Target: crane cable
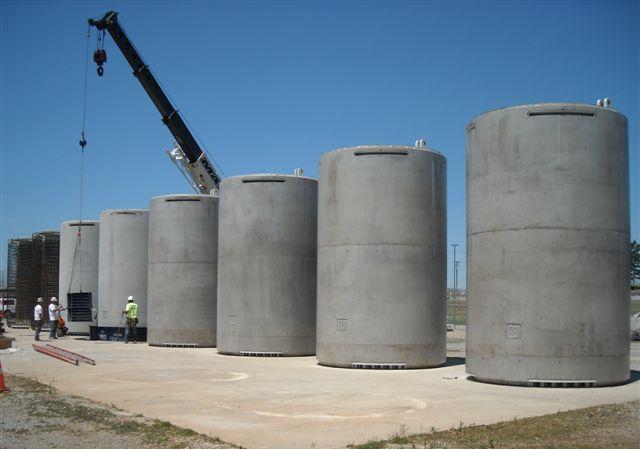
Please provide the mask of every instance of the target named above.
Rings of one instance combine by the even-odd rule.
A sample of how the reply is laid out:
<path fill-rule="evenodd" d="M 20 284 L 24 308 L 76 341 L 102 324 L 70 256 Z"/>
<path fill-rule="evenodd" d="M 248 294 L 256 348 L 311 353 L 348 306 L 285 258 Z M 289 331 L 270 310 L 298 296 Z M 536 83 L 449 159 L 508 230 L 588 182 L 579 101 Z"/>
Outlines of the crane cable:
<path fill-rule="evenodd" d="M 91 35 L 91 26 L 88 26 L 87 33 L 87 37 L 85 55 L 85 66 L 83 96 L 82 130 L 79 144 L 81 148 L 80 155 L 80 179 L 79 202 L 79 214 L 78 229 L 76 237 L 76 242 L 72 265 L 72 269 L 67 294 L 71 292 L 76 265 L 76 260 L 78 257 L 78 265 L 81 265 L 81 256 L 79 251 L 81 246 L 82 230 L 83 201 L 84 185 L 84 149 L 87 144 L 85 135 L 86 129 L 86 118 L 87 96 L 89 52 L 89 43 Z M 82 292 L 82 287 L 80 284 L 80 292 Z"/>

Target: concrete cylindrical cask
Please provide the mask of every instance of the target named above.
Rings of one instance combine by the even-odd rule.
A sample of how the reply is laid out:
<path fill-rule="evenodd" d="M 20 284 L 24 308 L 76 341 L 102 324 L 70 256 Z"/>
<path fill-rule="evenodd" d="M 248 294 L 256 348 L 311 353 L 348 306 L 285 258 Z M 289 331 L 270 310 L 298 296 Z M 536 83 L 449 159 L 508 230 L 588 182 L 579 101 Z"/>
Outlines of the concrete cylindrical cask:
<path fill-rule="evenodd" d="M 424 148 L 396 146 L 363 146 L 340 149 L 324 154 L 320 160 L 319 195 L 317 354 L 320 365 L 361 368 L 420 368 L 438 366 L 446 361 L 446 160 L 440 153 Z"/>
<path fill-rule="evenodd" d="M 64 308 L 62 315 L 70 334 L 89 335 L 90 327 L 94 325 L 98 306 L 98 271 L 99 249 L 99 221 L 68 221 L 62 223 L 60 229 L 59 290 L 58 297 L 60 304 Z"/>
<path fill-rule="evenodd" d="M 148 304 L 148 329 L 147 340 L 150 345 L 212 347 L 216 345 L 216 318 L 218 223 L 218 198 L 207 195 L 168 195 L 152 198 L 150 205 L 149 231 Z"/>
<path fill-rule="evenodd" d="M 518 106 L 489 112 L 474 119 L 467 127 L 468 148 L 467 153 L 467 325 L 466 370 L 478 380 L 507 384 L 545 386 L 578 386 L 609 385 L 625 382 L 629 377 L 629 269 L 630 253 L 627 119 L 612 109 L 582 104 L 552 103 Z"/>
<path fill-rule="evenodd" d="M 217 343 L 219 353 L 242 355 L 280 355 L 284 356 L 311 355 L 315 353 L 316 275 L 317 180 L 305 177 L 282 175 L 249 175 L 227 178 L 220 184 L 220 200 L 218 280 L 218 310 Z"/>
<path fill-rule="evenodd" d="M 98 328 L 120 328 L 126 326 L 122 314 L 129 296 L 133 296 L 138 306 L 138 328 L 147 328 L 147 275 L 148 253 L 148 233 L 149 211 L 138 209 L 104 210 L 100 217 L 99 282 L 100 302 L 98 310 Z"/>

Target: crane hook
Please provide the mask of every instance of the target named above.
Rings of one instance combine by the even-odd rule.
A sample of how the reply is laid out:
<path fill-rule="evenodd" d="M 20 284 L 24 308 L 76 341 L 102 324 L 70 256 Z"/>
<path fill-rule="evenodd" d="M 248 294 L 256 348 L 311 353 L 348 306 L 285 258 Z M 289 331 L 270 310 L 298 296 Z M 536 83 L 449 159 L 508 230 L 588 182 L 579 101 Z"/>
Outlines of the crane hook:
<path fill-rule="evenodd" d="M 94 51 L 93 58 L 98 67 L 97 68 L 98 77 L 102 77 L 104 73 L 103 65 L 107 60 L 107 55 L 104 49 L 104 44 L 105 30 L 102 30 L 102 33 L 98 32 L 97 35 L 97 49 Z"/>
<path fill-rule="evenodd" d="M 104 72 L 103 64 L 107 61 L 107 55 L 105 50 L 100 48 L 94 51 L 93 57 L 94 61 L 97 65 L 97 71 L 98 75 L 102 77 Z"/>

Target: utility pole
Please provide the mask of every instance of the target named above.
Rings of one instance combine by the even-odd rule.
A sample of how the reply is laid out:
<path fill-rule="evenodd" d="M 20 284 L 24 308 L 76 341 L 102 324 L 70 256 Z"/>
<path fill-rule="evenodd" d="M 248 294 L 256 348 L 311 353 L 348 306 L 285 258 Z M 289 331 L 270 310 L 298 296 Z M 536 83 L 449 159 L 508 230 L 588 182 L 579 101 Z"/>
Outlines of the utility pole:
<path fill-rule="evenodd" d="M 461 261 L 455 261 L 454 264 L 454 268 L 455 272 L 454 281 L 455 284 L 454 289 L 455 294 L 454 313 L 455 321 L 456 323 L 456 319 L 458 310 L 457 296 L 458 276 L 458 270 L 460 262 Z"/>
<path fill-rule="evenodd" d="M 453 251 L 453 280 L 454 288 L 451 296 L 453 309 L 453 323 L 455 327 L 456 320 L 456 301 L 457 279 L 457 270 L 456 251 L 456 247 L 460 244 L 452 243 Z"/>

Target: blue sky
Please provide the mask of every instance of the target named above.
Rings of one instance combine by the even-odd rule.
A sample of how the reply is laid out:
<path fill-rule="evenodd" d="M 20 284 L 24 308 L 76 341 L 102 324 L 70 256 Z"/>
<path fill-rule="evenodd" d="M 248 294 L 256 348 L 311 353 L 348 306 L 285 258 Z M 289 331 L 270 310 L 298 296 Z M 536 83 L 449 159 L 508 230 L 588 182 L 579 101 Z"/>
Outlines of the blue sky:
<path fill-rule="evenodd" d="M 301 166 L 307 175 L 317 176 L 319 155 L 337 147 L 367 144 L 411 144 L 421 136 L 448 158 L 448 243 L 458 242 L 457 257 L 462 263 L 459 280 L 465 279 L 465 126 L 476 115 L 495 108 L 534 102 L 563 101 L 592 103 L 605 95 L 629 119 L 632 238 L 639 241 L 639 3 L 610 1 L 470 2 L 385 1 L 247 2 L 92 1 L 56 2 L 0 2 L 1 149 L 0 268 L 6 268 L 6 239 L 58 227 L 61 222 L 79 217 L 79 136 L 81 128 L 87 17 L 98 17 L 110 9 L 118 10 L 123 27 L 226 176 L 258 172 L 290 172 Z M 173 139 L 112 40 L 107 36 L 105 76 L 100 80 L 91 61 L 88 90 L 84 218 L 97 218 L 103 209 L 147 207 L 151 196 L 189 191 L 189 186 L 164 153 Z M 95 33 L 89 48 L 95 49 Z"/>

